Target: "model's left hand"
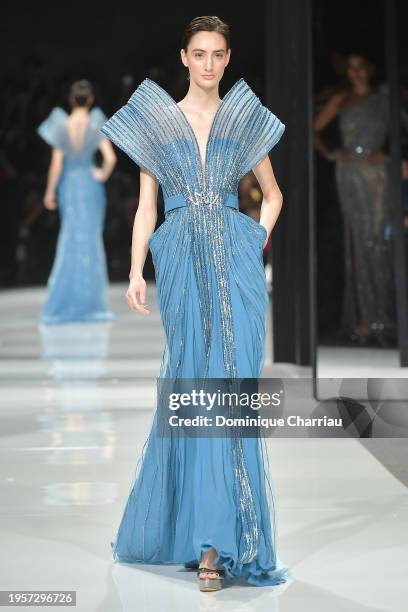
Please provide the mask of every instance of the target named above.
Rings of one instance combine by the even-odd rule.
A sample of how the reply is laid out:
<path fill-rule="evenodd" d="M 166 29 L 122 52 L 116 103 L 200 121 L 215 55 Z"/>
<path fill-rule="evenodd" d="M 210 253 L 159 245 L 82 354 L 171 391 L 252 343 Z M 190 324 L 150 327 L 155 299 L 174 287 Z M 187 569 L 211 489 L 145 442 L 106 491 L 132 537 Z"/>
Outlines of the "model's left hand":
<path fill-rule="evenodd" d="M 99 182 L 104 182 L 106 181 L 106 177 L 104 172 L 103 172 L 101 168 L 94 166 L 92 167 L 91 168 L 91 172 L 94 178 Z"/>
<path fill-rule="evenodd" d="M 265 240 L 263 244 L 262 249 L 263 251 L 266 248 L 269 238 L 270 235 L 268 231 L 267 230 L 267 234 Z"/>

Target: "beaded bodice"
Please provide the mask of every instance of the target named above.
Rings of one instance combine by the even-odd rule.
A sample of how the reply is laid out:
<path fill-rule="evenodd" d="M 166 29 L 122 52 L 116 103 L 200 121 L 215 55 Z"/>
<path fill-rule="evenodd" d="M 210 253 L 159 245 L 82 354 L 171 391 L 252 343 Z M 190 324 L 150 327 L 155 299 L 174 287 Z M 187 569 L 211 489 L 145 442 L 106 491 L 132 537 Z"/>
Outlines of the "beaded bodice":
<path fill-rule="evenodd" d="M 280 138 L 285 128 L 284 124 L 268 109 L 263 105 L 247 83 L 241 78 L 231 87 L 222 100 L 213 119 L 207 140 L 205 160 L 203 166 L 196 136 L 186 116 L 173 98 L 159 85 L 147 77 L 137 88 L 126 104 L 115 113 L 104 125 L 101 131 L 132 158 L 138 165 L 142 166 L 158 180 L 163 192 L 166 212 L 177 205 L 209 206 L 216 207 L 227 201 L 229 194 L 236 194 L 238 184 L 241 177 L 258 163 Z"/>

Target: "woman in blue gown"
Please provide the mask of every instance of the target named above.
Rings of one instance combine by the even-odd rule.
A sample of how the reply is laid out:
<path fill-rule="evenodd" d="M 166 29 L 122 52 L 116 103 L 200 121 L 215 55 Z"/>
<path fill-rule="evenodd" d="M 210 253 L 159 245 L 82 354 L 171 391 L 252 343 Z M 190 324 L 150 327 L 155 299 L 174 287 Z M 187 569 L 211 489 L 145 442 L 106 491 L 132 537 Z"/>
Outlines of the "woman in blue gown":
<path fill-rule="evenodd" d="M 145 77 L 128 101 L 104 125 L 101 131 L 141 167 L 140 201 L 134 224 L 131 271 L 127 297 L 130 308 L 147 315 L 150 311 L 145 301 L 146 285 L 142 273 L 148 247 L 151 251 L 156 275 L 158 301 L 166 339 L 158 380 L 256 378 L 261 374 L 264 358 L 266 312 L 268 297 L 261 250 L 279 213 L 282 200 L 267 153 L 278 142 L 286 126 L 264 106 L 243 78 L 236 81 L 222 100 L 218 100 L 218 83 L 229 60 L 230 49 L 227 26 L 213 17 L 195 19 L 186 30 L 182 58 L 189 71 L 192 95 L 177 103 L 157 82 Z M 155 564 L 181 563 L 198 568 L 200 590 L 219 590 L 223 577 L 244 578 L 251 585 L 274 585 L 288 581 L 289 569 L 277 557 L 274 500 L 269 474 L 266 440 L 238 435 L 219 437 L 160 436 L 157 408 L 149 435 L 142 450 L 115 541 L 111 543 L 115 562 Z M 252 168 L 265 191 L 260 224 L 239 211 L 237 191 L 239 180 Z M 196 98 L 217 109 L 208 128 L 208 109 L 201 123 L 187 109 L 187 102 Z M 164 195 L 165 221 L 152 233 L 157 219 L 156 198 L 159 184 Z M 193 45 L 202 50 L 198 59 L 192 51 Z M 202 73 L 215 75 L 207 80 Z"/>
<path fill-rule="evenodd" d="M 69 97 L 72 110 L 69 115 L 61 107 L 56 107 L 37 129 L 38 134 L 52 147 L 52 154 L 48 175 L 44 204 L 50 210 L 58 208 L 60 219 L 60 228 L 54 261 L 47 285 L 47 298 L 41 310 L 39 318 L 41 324 L 56 324 L 81 321 L 105 321 L 113 319 L 113 314 L 108 310 L 106 294 L 108 279 L 103 239 L 103 229 L 106 205 L 105 182 L 114 168 L 116 157 L 111 143 L 101 135 L 100 128 L 107 118 L 99 107 L 90 109 L 94 99 L 92 86 L 86 79 L 73 83 Z M 94 157 L 99 148 L 103 157 L 103 165 L 96 168 Z"/>

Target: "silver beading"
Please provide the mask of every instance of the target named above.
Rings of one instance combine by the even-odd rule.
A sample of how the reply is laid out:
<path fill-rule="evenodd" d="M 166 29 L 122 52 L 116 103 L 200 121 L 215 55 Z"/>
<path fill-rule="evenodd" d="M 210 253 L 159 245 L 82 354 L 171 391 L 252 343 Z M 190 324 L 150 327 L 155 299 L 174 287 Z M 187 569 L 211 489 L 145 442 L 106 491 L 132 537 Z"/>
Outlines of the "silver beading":
<path fill-rule="evenodd" d="M 206 204 L 210 208 L 221 205 L 221 197 L 220 193 L 205 188 L 200 191 L 192 191 L 191 189 L 187 189 L 188 192 L 187 197 L 190 202 L 195 206 L 199 206 L 201 204 Z"/>

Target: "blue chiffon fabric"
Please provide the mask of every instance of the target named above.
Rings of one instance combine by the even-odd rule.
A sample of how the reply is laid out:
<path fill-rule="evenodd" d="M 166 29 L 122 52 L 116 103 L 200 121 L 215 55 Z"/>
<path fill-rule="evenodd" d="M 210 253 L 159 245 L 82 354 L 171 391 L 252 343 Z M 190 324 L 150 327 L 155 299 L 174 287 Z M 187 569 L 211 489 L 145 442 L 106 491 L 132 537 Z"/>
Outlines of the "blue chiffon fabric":
<path fill-rule="evenodd" d="M 53 148 L 62 149 L 64 156 L 63 168 L 57 186 L 57 205 L 60 221 L 60 227 L 53 264 L 47 283 L 47 297 L 39 316 L 40 324 L 58 324 L 81 321 L 107 321 L 115 318 L 108 308 L 106 291 L 108 283 L 108 275 L 103 240 L 103 230 L 106 208 L 105 184 L 92 177 L 91 169 L 95 162 L 94 157 L 102 138 L 100 128 L 107 119 L 100 108 L 95 107 L 90 111 L 88 124 L 80 147 L 74 146 L 70 139 L 66 124 L 69 115 L 60 107 L 56 107 L 37 129 L 38 134 Z"/>
<path fill-rule="evenodd" d="M 260 101 L 243 78 L 236 82 L 223 99 L 211 127 L 204 164 L 191 125 L 173 98 L 152 79 L 144 79 L 126 104 L 104 124 L 102 132 L 159 181 L 164 194 L 165 220 L 148 239 L 156 274 L 157 297 L 166 339 L 158 379 L 259 378 L 263 367 L 268 296 L 262 253 L 267 232 L 263 226 L 239 211 L 237 191 L 239 180 L 264 157 L 280 138 L 285 127 Z M 253 586 L 275 585 L 289 580 L 289 568 L 277 556 L 275 504 L 265 438 L 158 436 L 158 409 L 153 414 L 150 433 L 142 449 L 115 540 L 111 543 L 114 560 L 122 563 L 179 564 L 200 559 L 202 552 L 214 546 L 218 553 L 213 563 L 224 566 L 228 578 L 242 577 Z"/>

